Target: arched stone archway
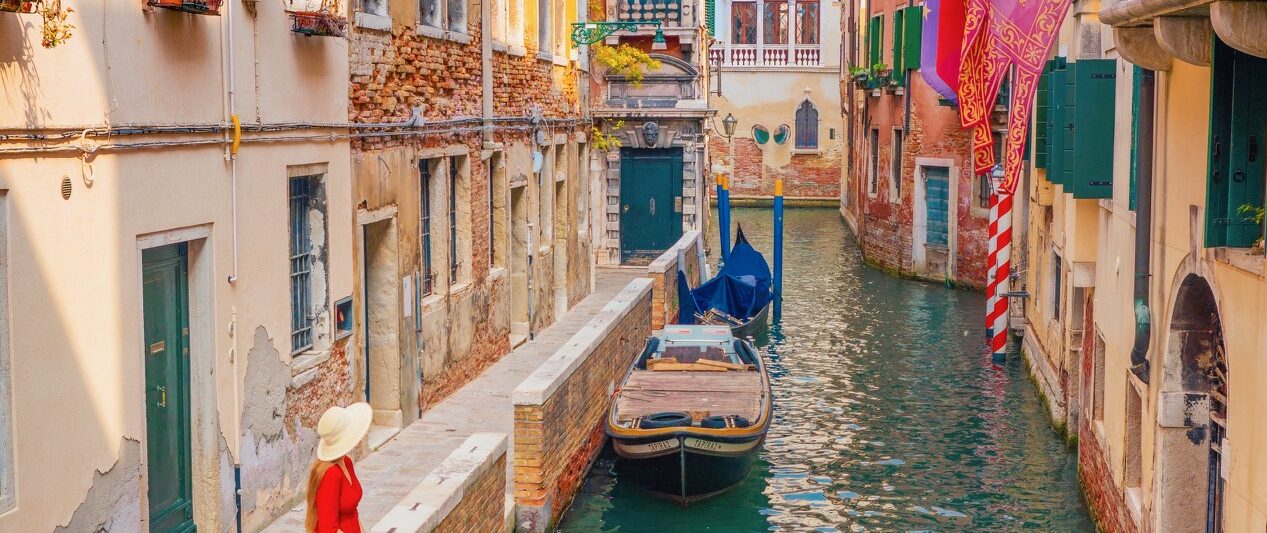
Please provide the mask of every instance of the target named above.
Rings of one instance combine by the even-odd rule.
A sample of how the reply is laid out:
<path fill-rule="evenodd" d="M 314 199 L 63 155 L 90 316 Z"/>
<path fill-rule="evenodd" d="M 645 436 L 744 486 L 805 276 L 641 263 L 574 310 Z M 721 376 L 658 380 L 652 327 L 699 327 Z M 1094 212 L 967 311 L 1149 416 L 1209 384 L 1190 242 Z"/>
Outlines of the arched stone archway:
<path fill-rule="evenodd" d="M 1156 511 L 1155 530 L 1181 532 L 1222 532 L 1223 454 L 1226 444 L 1227 361 L 1219 311 L 1214 291 L 1206 279 L 1191 272 L 1183 278 L 1177 289 L 1167 340 L 1158 413 L 1155 489 L 1153 507 Z"/>

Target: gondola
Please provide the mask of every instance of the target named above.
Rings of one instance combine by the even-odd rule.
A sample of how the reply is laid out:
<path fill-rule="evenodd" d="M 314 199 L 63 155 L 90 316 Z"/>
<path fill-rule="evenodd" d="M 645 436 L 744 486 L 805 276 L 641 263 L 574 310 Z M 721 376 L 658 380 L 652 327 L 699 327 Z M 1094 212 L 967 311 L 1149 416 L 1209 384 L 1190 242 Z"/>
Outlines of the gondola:
<path fill-rule="evenodd" d="M 678 272 L 679 322 L 683 324 L 700 324 L 723 325 L 730 327 L 733 334 L 739 338 L 759 338 L 766 328 L 769 309 L 773 296 L 771 289 L 771 271 L 762 254 L 752 247 L 739 226 L 736 237 L 735 244 L 726 261 L 716 276 L 691 290 L 683 272 Z"/>
<path fill-rule="evenodd" d="M 694 325 L 668 325 L 658 337 L 650 337 L 645 348 L 624 377 L 612 403 L 605 427 L 618 457 L 617 468 L 620 476 L 631 479 L 654 495 L 685 506 L 723 492 L 740 483 L 748 475 L 769 429 L 773 401 L 766 367 L 751 342 L 737 338 L 724 326 Z"/>

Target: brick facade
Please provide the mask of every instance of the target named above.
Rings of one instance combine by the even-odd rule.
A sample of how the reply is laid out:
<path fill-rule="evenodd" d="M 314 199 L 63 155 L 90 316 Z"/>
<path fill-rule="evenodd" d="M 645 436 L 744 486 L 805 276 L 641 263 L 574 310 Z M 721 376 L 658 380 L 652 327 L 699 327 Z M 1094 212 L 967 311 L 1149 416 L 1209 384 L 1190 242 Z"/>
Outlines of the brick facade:
<path fill-rule="evenodd" d="M 781 177 L 784 181 L 784 196 L 794 198 L 839 198 L 841 186 L 841 168 L 845 165 L 842 139 L 838 136 L 836 140 L 819 139 L 825 145 L 821 153 L 793 153 L 788 164 L 775 166 L 752 138 L 736 136 L 730 141 L 719 135 L 710 140 L 709 151 L 712 158 L 717 161 L 728 161 L 730 157 L 730 142 L 734 143 L 735 170 L 728 189 L 733 197 L 773 197 L 774 180 Z M 715 186 L 715 177 L 710 174 L 707 184 L 711 192 Z"/>
<path fill-rule="evenodd" d="M 652 299 L 647 280 L 636 280 L 566 345 L 577 345 L 576 352 L 561 356 L 582 359 L 566 376 L 546 376 L 554 385 L 540 387 L 531 399 L 522 399 L 519 394 L 540 374 L 540 370 L 515 392 L 514 431 L 515 452 L 514 479 L 518 531 L 548 531 L 556 522 L 582 484 L 585 473 L 604 442 L 604 423 L 611 394 L 645 344 L 651 333 Z M 551 363 L 547 362 L 541 370 L 550 370 Z"/>
<path fill-rule="evenodd" d="M 686 273 L 687 281 L 693 288 L 701 283 L 700 276 L 700 252 L 702 244 L 699 232 L 690 230 L 668 250 L 648 266 L 648 275 L 652 280 L 652 330 L 662 329 L 666 324 L 676 324 L 679 317 L 679 297 L 677 287 L 677 273 L 680 269 Z"/>
<path fill-rule="evenodd" d="M 437 533 L 488 533 L 504 530 L 505 487 L 507 454 L 503 452 L 490 468 L 486 469 L 474 483 L 465 490 L 461 501 L 447 515 L 433 531 Z"/>

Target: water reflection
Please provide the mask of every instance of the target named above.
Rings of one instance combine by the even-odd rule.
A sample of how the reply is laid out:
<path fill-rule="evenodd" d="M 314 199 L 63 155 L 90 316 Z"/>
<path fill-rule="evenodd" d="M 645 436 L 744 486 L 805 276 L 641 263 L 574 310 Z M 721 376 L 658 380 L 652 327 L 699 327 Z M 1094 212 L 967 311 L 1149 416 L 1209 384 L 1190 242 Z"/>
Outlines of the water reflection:
<path fill-rule="evenodd" d="M 1016 356 L 996 365 L 984 351 L 982 331 L 983 296 L 938 285 L 899 280 L 865 266 L 834 210 L 790 209 L 786 215 L 785 297 L 782 321 L 771 327 L 769 344 L 763 348 L 770 367 L 775 397 L 775 416 L 765 448 L 751 476 L 734 491 L 685 509 L 654 499 L 616 477 L 611 454 L 600 459 L 560 527 L 567 532 L 712 531 L 996 531 L 1027 529 L 1050 531 L 1093 531 L 1077 491 L 1076 461 L 1049 427 L 1042 407 Z M 770 211 L 742 208 L 733 214 L 755 247 L 767 253 L 770 249 Z"/>

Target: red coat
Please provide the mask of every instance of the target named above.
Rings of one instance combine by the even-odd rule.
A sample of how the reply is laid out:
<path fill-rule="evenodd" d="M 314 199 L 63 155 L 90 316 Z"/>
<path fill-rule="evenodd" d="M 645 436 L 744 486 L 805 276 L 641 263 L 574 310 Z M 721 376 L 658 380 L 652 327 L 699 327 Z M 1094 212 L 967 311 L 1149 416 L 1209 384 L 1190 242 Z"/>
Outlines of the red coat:
<path fill-rule="evenodd" d="M 316 533 L 334 533 L 338 531 L 345 533 L 362 533 L 357 507 L 362 497 L 362 488 L 356 476 L 351 459 L 345 456 L 342 460 L 348 475 L 344 475 L 343 470 L 336 465 L 326 471 L 318 487 L 315 502 L 317 512 Z"/>

